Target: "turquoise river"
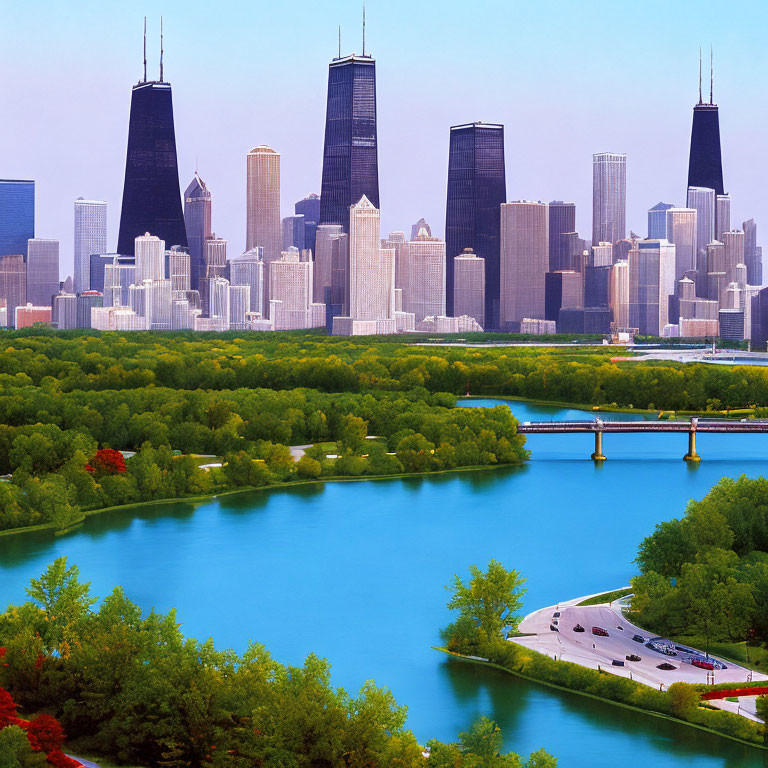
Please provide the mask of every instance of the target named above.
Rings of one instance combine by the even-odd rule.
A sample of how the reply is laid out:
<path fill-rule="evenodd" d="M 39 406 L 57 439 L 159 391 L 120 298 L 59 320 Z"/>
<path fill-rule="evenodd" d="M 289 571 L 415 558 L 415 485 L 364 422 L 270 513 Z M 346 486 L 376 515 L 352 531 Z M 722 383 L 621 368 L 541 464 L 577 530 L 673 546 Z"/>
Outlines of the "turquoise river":
<path fill-rule="evenodd" d="M 590 435 L 537 435 L 527 441 L 533 457 L 525 467 L 439 475 L 424 478 L 316 484 L 267 492 L 247 492 L 196 504 L 178 503 L 107 513 L 89 518 L 77 532 L 58 538 L 44 532 L 0 538 L 0 607 L 25 600 L 24 587 L 56 557 L 66 554 L 102 597 L 118 583 L 144 609 L 177 610 L 185 633 L 242 651 L 249 639 L 264 643 L 280 661 L 298 665 L 311 650 L 331 660 L 335 683 L 355 691 L 367 678 L 391 689 L 398 701 L 409 706 L 409 725 L 420 739 L 452 739 L 481 713 L 493 718 L 504 728 L 506 747 L 525 754 L 542 746 L 559 757 L 561 766 L 674 766 L 743 768 L 768 765 L 767 753 L 680 725 L 523 681 L 493 670 L 451 659 L 429 648 L 438 642 L 438 629 L 449 621 L 444 587 L 455 573 L 496 558 L 528 576 L 527 609 L 624 585 L 635 572 L 632 562 L 639 542 L 661 520 L 680 515 L 689 499 L 700 497 L 723 476 L 758 475 L 768 467 L 768 437 L 756 435 L 700 435 L 701 466 L 690 468 L 681 459 L 688 445 L 685 434 L 607 435 L 603 445 L 609 461 L 598 467 L 588 458 L 594 444 Z M 593 417 L 582 412 L 511 403 L 520 421 Z M 493 401 L 471 401 L 464 405 L 490 405 Z"/>

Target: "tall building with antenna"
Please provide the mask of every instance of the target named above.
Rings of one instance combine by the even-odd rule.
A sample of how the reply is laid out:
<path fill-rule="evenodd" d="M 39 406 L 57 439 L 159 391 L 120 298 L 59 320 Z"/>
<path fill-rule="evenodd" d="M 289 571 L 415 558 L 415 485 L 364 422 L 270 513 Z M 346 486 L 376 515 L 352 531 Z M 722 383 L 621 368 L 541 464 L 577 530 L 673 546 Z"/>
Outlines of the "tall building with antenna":
<path fill-rule="evenodd" d="M 701 187 L 715 189 L 715 196 L 724 194 L 718 107 L 713 100 L 713 68 L 712 55 L 710 59 L 710 89 L 709 102 L 704 102 L 702 96 L 701 54 L 699 66 L 699 102 L 694 106 L 690 150 L 687 187 Z"/>
<path fill-rule="evenodd" d="M 148 81 L 146 66 L 146 22 L 145 18 L 144 45 L 144 78 L 132 90 L 124 188 L 117 251 L 122 254 L 133 255 L 135 238 L 147 232 L 164 240 L 169 248 L 173 245 L 186 247 L 188 243 L 181 203 L 173 113 L 171 84 L 164 80 L 163 63 L 162 22 L 161 30 L 160 78 L 156 81 Z"/>
<path fill-rule="evenodd" d="M 376 73 L 375 60 L 365 52 L 365 12 L 363 8 L 363 55 L 353 54 L 341 57 L 341 37 L 339 37 L 339 56 L 330 63 L 329 70 L 319 224 L 339 224 L 346 233 L 349 229 L 349 209 L 365 196 L 376 209 L 380 207 L 378 172 L 376 106 Z"/>

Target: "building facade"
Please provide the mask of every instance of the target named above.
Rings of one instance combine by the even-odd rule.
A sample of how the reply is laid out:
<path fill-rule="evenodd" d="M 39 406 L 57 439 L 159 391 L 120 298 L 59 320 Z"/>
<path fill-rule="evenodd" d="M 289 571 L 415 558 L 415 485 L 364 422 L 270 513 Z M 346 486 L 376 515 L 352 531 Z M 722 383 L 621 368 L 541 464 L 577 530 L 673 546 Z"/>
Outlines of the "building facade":
<path fill-rule="evenodd" d="M 608 153 L 593 154 L 593 221 L 592 244 L 596 245 L 601 242 L 615 243 L 626 236 L 626 154 Z"/>
<path fill-rule="evenodd" d="M 205 274 L 204 255 L 204 245 L 206 240 L 212 237 L 212 196 L 206 185 L 196 171 L 194 178 L 185 191 L 184 196 L 184 219 L 190 259 L 190 281 L 192 290 L 199 290 L 199 285 Z"/>
<path fill-rule="evenodd" d="M 74 203 L 74 279 L 73 288 L 76 294 L 91 288 L 90 269 L 90 258 L 92 254 L 103 254 L 107 252 L 107 203 L 103 201 L 78 199 Z"/>
<path fill-rule="evenodd" d="M 463 253 L 454 258 L 454 295 L 453 310 L 456 317 L 467 316 L 473 318 L 484 330 L 485 314 L 485 261 L 472 252 L 471 249 L 465 249 Z"/>
<path fill-rule="evenodd" d="M 26 300 L 36 306 L 52 306 L 53 298 L 59 293 L 59 240 L 34 238 L 28 241 L 26 266 L 27 272 L 26 282 L 27 288 Z"/>

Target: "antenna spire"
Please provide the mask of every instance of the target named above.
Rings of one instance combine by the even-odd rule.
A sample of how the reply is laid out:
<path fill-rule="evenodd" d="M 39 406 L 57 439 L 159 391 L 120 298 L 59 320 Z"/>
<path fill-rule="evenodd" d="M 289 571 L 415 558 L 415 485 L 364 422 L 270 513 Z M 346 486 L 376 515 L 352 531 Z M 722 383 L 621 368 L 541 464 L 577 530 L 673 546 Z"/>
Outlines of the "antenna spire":
<path fill-rule="evenodd" d="M 144 33 L 143 52 L 144 56 L 143 61 L 143 69 L 144 75 L 143 80 L 146 84 L 147 80 L 147 70 L 146 47 L 146 15 L 144 18 Z"/>
<path fill-rule="evenodd" d="M 710 104 L 713 104 L 713 50 L 711 44 L 710 57 Z"/>
<path fill-rule="evenodd" d="M 699 57 L 699 99 L 698 103 L 702 105 L 702 57 L 701 48 L 700 46 Z"/>
<path fill-rule="evenodd" d="M 338 30 L 338 58 L 341 58 L 341 25 L 339 25 Z"/>
<path fill-rule="evenodd" d="M 161 15 L 161 40 L 160 63 L 160 82 L 163 82 L 163 19 Z"/>
<path fill-rule="evenodd" d="M 365 6 L 365 1 L 363 0 L 362 19 L 362 56 L 365 56 L 365 29 L 366 25 Z"/>

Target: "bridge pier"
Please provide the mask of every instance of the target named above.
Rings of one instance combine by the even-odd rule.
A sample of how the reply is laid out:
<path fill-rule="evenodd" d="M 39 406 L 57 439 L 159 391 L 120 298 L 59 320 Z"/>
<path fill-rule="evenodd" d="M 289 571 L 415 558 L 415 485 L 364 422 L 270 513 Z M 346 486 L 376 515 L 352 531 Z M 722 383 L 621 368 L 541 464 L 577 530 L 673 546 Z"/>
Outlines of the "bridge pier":
<path fill-rule="evenodd" d="M 693 426 L 688 433 L 688 451 L 684 458 L 685 461 L 694 462 L 699 462 L 702 458 L 697 454 L 696 445 L 696 430 Z"/>
<path fill-rule="evenodd" d="M 603 453 L 603 439 L 603 432 L 598 429 L 595 433 L 595 448 L 594 453 L 591 454 L 591 458 L 596 461 L 605 461 L 606 457 Z"/>

